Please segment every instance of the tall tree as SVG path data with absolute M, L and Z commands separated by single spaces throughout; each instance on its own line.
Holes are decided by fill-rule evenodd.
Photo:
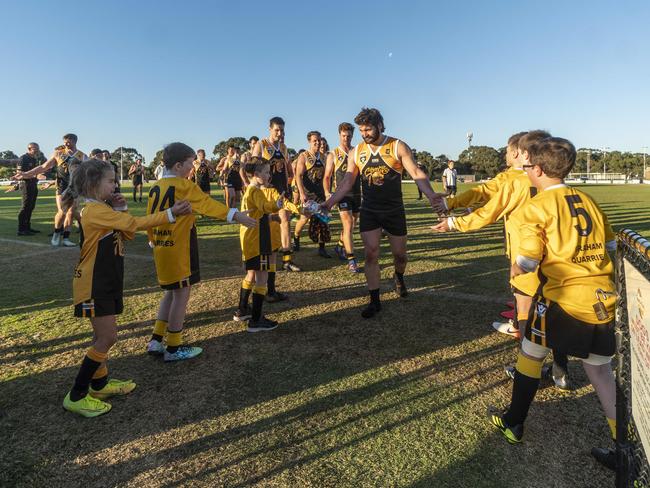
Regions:
M 212 153 L 219 159 L 227 155 L 227 149 L 229 145 L 233 145 L 238 148 L 242 151 L 246 150 L 248 146 L 248 140 L 243 137 L 232 137 L 228 139 L 221 141 L 214 146 Z
M 474 146 L 464 150 L 459 156 L 458 160 L 460 164 L 465 165 L 478 175 L 485 177 L 493 177 L 498 173 L 502 165 L 502 158 L 498 150 L 488 146 Z

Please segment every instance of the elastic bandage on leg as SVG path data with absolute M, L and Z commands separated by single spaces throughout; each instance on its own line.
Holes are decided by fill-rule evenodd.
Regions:
M 157 335 L 162 337 L 166 334 L 168 322 L 163 320 L 157 319 L 154 324 L 153 333 L 155 335 Z
M 526 356 L 520 351 L 518 355 L 516 366 L 516 370 L 522 374 L 531 378 L 537 379 L 541 379 L 541 373 L 543 361 L 537 360 L 532 359 Z
M 168 347 L 172 347 L 176 348 L 181 345 L 182 341 L 182 331 L 169 331 L 168 329 L 167 334 L 167 343 Z
M 252 282 L 247 280 L 248 279 L 243 279 L 242 284 L 242 288 L 245 290 L 252 290 L 253 288 L 253 284 Z
M 108 357 L 108 353 L 103 353 L 98 351 L 93 347 L 95 346 L 91 346 L 88 350 L 86 354 L 87 357 L 92 360 L 100 364 L 106 361 Z
M 93 373 L 92 379 L 97 379 L 102 378 L 108 375 L 108 369 L 106 364 L 104 363 L 98 368 L 94 374 Z

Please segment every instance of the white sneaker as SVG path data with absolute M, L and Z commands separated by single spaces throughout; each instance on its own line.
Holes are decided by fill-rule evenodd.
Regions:
M 64 238 L 62 241 L 63 246 L 66 247 L 77 247 L 77 244 L 71 241 L 67 238 Z
M 514 327 L 514 323 L 513 320 L 507 320 L 509 321 L 504 323 L 500 322 L 493 322 L 492 327 L 497 331 L 504 334 L 509 335 L 513 337 L 518 337 L 519 333 L 518 329 Z
M 60 245 L 61 241 L 61 234 L 54 232 L 52 236 L 51 243 L 52 246 L 57 247 Z
M 157 341 L 152 339 L 148 342 L 147 347 L 147 353 L 153 355 L 160 355 L 164 354 L 165 350 L 165 347 L 162 342 Z

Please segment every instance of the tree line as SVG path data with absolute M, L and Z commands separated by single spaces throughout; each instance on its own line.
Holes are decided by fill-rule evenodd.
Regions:
M 597 173 L 622 173 L 631 177 L 640 177 L 643 171 L 643 153 L 635 153 L 612 150 L 608 151 L 590 148 L 580 148 L 577 152 L 576 164 L 573 171 L 575 173 Z M 455 161 L 458 174 L 474 174 L 478 179 L 493 177 L 506 167 L 505 158 L 506 148 L 502 147 L 497 149 L 489 146 L 474 146 L 464 149 Z M 153 171 L 162 158 L 162 150 L 158 151 L 148 166 L 137 148 L 117 147 L 111 154 L 111 160 L 119 166 L 122 159 L 123 177 L 128 178 L 128 169 L 137 157 L 141 157 L 145 166 L 145 175 L 147 179 L 153 179 Z M 424 166 L 432 178 L 440 177 L 450 158 L 444 154 L 434 156 L 430 152 L 414 149 L 415 160 Z M 221 141 L 214 145 L 210 161 L 214 166 L 226 154 L 228 145 L 233 145 L 244 151 L 248 149 L 248 139 L 244 137 L 232 137 Z M 0 159 L 14 159 L 19 157 L 12 150 L 0 151 Z M 8 179 L 14 172 L 14 168 L 0 168 L 0 179 Z M 294 148 L 288 148 L 289 155 L 293 158 L 298 153 Z M 41 152 L 41 159 L 45 162 L 45 157 Z

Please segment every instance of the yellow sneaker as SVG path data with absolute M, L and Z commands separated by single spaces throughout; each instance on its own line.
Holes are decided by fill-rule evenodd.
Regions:
M 83 416 L 88 418 L 95 417 L 108 413 L 111 409 L 111 405 L 88 395 L 77 401 L 72 401 L 69 392 L 64 399 L 63 404 L 63 408 L 69 411 Z
M 100 390 L 95 390 L 91 387 L 89 390 L 89 395 L 97 399 L 103 400 L 115 395 L 125 395 L 131 392 L 136 388 L 136 384 L 131 380 L 126 380 L 110 379 L 104 388 Z

